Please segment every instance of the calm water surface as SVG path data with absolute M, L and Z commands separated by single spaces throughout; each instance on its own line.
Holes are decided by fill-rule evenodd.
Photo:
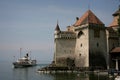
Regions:
M 79 75 L 74 73 L 74 74 L 67 73 L 51 74 L 41 74 L 36 72 L 37 70 L 38 69 L 45 65 L 42 64 L 34 67 L 24 68 L 15 68 L 17 69 L 12 68 L 12 62 L 0 62 L 0 80 L 115 80 L 113 79 L 109 79 L 107 75 L 90 74 L 79 74 Z

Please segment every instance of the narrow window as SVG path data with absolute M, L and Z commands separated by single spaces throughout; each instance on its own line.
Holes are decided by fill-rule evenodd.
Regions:
M 99 43 L 97 43 L 97 47 L 99 47 Z
M 80 46 L 82 47 L 82 42 Z
M 81 54 L 81 52 L 79 55 L 80 58 Z
M 83 33 L 81 30 L 80 32 L 79 32 L 77 37 L 79 38 Z

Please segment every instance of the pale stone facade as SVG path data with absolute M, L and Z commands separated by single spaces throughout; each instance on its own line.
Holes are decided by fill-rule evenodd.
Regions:
M 75 54 L 75 58 L 76 56 L 75 61 L 76 67 L 89 67 L 89 36 L 88 32 L 89 32 L 88 28 L 88 24 L 85 25 L 77 27 L 75 27 L 75 30 L 77 35 L 76 38 L 77 36 L 76 41 Z

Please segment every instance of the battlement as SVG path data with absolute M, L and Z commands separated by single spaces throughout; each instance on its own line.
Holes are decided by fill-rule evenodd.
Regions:
M 56 37 L 54 38 L 58 38 L 69 39 L 75 39 L 76 38 L 76 34 L 74 32 L 62 31 L 58 34 L 54 36 Z

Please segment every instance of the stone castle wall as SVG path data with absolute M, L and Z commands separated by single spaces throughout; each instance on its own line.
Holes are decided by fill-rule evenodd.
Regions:
M 58 36 L 60 37 L 56 39 L 55 40 L 55 45 L 56 43 L 55 47 L 56 45 L 55 49 L 55 53 L 56 53 L 55 57 L 56 65 L 58 66 L 62 66 L 63 67 L 67 66 L 68 62 L 67 60 L 69 60 L 69 59 L 74 61 L 75 44 L 76 42 L 75 36 L 73 37 L 74 34 L 70 35 L 71 34 L 67 35 L 66 33 L 66 35 L 62 33 L 61 32 Z M 73 64 L 72 62 L 71 65 Z
M 93 27 L 91 26 L 89 30 L 89 58 L 90 62 L 89 60 L 90 66 L 91 67 L 95 67 L 96 66 L 102 68 L 106 68 L 106 64 L 107 58 L 106 60 L 107 54 L 107 44 L 106 40 L 107 42 L 106 37 L 105 27 L 99 26 L 93 26 L 95 28 L 91 28 Z

